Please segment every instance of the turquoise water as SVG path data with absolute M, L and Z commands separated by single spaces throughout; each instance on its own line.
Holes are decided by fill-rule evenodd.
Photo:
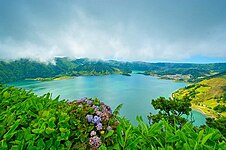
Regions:
M 120 112 L 122 116 L 124 116 L 129 119 L 130 119 L 133 124 L 136 124 L 136 115 L 140 115 L 144 117 L 142 118 L 147 121 L 146 117 L 150 112 L 155 113 L 157 112 L 151 104 L 151 100 L 156 98 L 160 96 L 170 97 L 172 92 L 187 85 L 186 83 L 182 82 L 176 82 L 169 80 L 164 80 L 149 76 L 145 76 L 140 74 L 133 74 L 130 76 L 115 75 L 103 76 L 89 76 L 77 77 L 73 79 L 66 80 L 52 81 L 47 81 L 43 82 L 39 81 L 23 81 L 11 83 L 10 85 L 27 89 L 32 89 L 36 94 L 41 95 L 51 91 L 54 97 L 61 94 L 61 98 L 71 100 L 79 99 L 83 97 L 90 97 L 94 98 L 96 97 L 114 109 L 122 102 L 123 106 Z M 205 115 L 198 112 L 192 111 L 196 121 L 194 124 L 196 125 L 205 124 Z

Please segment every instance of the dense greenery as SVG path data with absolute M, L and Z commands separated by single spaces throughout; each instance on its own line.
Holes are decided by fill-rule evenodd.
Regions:
M 206 120 L 206 124 L 210 127 L 217 129 L 222 133 L 225 138 L 226 136 L 226 117 L 222 117 L 218 119 L 211 118 L 207 118 Z
M 191 110 L 191 106 L 190 99 L 186 97 L 182 100 L 177 99 L 175 98 L 171 98 L 167 99 L 163 97 L 160 97 L 155 100 L 151 100 L 153 101 L 151 102 L 154 108 L 160 111 L 156 114 L 149 113 L 151 114 L 148 116 L 149 122 L 150 122 L 154 123 L 159 122 L 163 119 L 167 121 L 168 123 L 172 125 L 176 125 L 180 127 L 182 127 L 188 120 L 181 116 L 184 115 L 189 115 Z
M 118 124 L 111 111 L 110 107 L 102 103 L 97 99 L 91 100 L 84 98 L 81 100 L 72 102 L 58 101 L 58 97 L 52 100 L 49 93 L 39 97 L 33 94 L 31 91 L 27 92 L 22 89 L 16 89 L 12 87 L 5 88 L 0 86 L 0 108 L 1 106 L 0 115 L 0 140 L 1 142 L 0 147 L 4 149 L 77 149 L 82 148 L 87 149 L 98 146 L 99 147 L 102 143 L 107 146 L 114 144 L 112 138 L 110 137 Z
M 64 76 L 78 76 L 103 75 L 116 74 L 129 75 L 133 70 L 137 70 L 144 71 L 146 75 L 158 75 L 158 76 L 179 74 L 184 75 L 188 75 L 192 78 L 187 79 L 187 78 L 181 80 L 192 81 L 190 82 L 199 81 L 212 75 L 216 76 L 216 73 L 221 74 L 226 72 L 226 63 L 204 64 L 196 64 L 174 63 L 157 63 L 135 62 L 123 62 L 112 60 L 107 61 L 84 59 L 74 59 L 74 60 L 67 58 L 55 58 L 55 64 L 51 63 L 43 63 L 27 59 L 21 59 L 13 61 L 0 61 L 0 83 L 4 83 L 16 81 L 21 80 L 28 78 L 39 78 L 42 80 L 47 80 L 56 78 Z M 41 79 L 43 78 L 49 78 L 47 79 Z
M 218 130 L 209 127 L 201 128 L 194 127 L 191 123 L 186 123 L 180 128 L 173 124 L 170 124 L 163 119 L 157 123 L 154 123 L 150 125 L 145 124 L 141 117 L 136 117 L 139 123 L 138 126 L 134 126 L 126 119 L 118 116 L 121 105 L 112 113 L 110 107 L 101 102 L 97 99 L 90 99 L 84 98 L 80 100 L 69 102 L 62 100 L 59 101 L 59 97 L 52 99 L 49 93 L 39 97 L 30 91 L 9 87 L 0 86 L 0 145 L 1 149 L 85 149 L 99 149 L 103 150 L 108 149 L 167 149 L 171 150 L 176 149 L 180 150 L 183 149 L 226 149 L 225 139 Z
M 25 79 L 30 78 L 39 78 L 42 80 L 48 80 L 64 76 L 79 76 L 84 75 L 88 76 L 93 75 L 99 75 L 120 74 L 127 74 L 131 72 L 129 71 L 119 67 L 117 67 L 103 61 L 91 61 L 87 59 L 81 59 L 71 60 L 67 58 L 55 58 L 55 64 L 51 63 L 43 63 L 27 59 L 23 59 L 12 61 L 7 62 L 3 61 L 0 61 L 0 83 L 4 83 L 16 81 Z M 49 78 L 47 79 L 41 79 L 43 78 Z
M 220 113 L 225 112 L 226 112 L 226 106 L 224 105 L 218 105 L 213 108 L 213 109 L 218 112 Z

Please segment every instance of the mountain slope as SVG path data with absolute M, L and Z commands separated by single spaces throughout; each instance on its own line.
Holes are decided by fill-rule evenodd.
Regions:
M 176 74 L 176 77 L 184 77 L 181 79 L 185 82 L 188 76 L 190 82 L 199 81 L 206 77 L 209 77 L 218 73 L 226 72 L 226 63 L 204 64 L 199 64 L 177 63 L 159 63 L 137 62 L 126 62 L 111 60 L 107 61 L 99 60 L 93 60 L 86 58 L 77 59 L 61 58 L 57 57 L 59 58 L 55 58 L 55 64 L 51 63 L 44 63 L 32 60 L 26 59 L 22 59 L 11 61 L 6 62 L 4 61 L 0 61 L 0 83 L 4 83 L 16 81 L 21 80 L 28 78 L 48 78 L 47 80 L 55 78 L 60 78 L 66 76 L 70 77 L 73 76 L 83 76 L 102 75 L 117 74 L 128 75 L 134 70 L 145 71 L 145 75 L 156 75 L 165 76 L 171 75 L 173 80 Z
M 175 97 L 179 99 L 183 99 L 183 97 L 187 96 L 192 99 L 192 106 L 193 108 L 206 114 L 209 116 L 218 118 L 218 117 L 222 116 L 226 116 L 226 77 L 223 75 L 224 76 L 204 80 L 195 84 L 190 85 L 177 91 L 173 93 L 173 97 Z

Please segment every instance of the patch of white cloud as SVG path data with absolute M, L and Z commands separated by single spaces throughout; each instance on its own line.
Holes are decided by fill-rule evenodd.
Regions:
M 51 60 L 56 56 L 66 56 L 72 58 L 80 58 L 85 57 L 89 58 L 106 59 L 134 60 L 147 61 L 163 60 L 172 61 L 182 60 L 197 55 L 202 55 L 210 57 L 219 57 L 226 58 L 226 31 L 224 26 L 217 27 L 210 31 L 209 32 L 208 36 L 201 39 L 183 38 L 172 41 L 167 34 L 167 38 L 154 35 L 149 35 L 148 33 L 140 32 L 139 28 L 123 24 L 119 22 L 112 26 L 104 29 L 104 23 L 93 18 L 87 15 L 84 11 L 78 10 L 75 16 L 75 21 L 72 17 L 70 22 L 65 22 L 63 26 L 57 27 L 48 26 L 48 22 L 42 22 L 38 23 L 31 21 L 32 30 L 26 31 L 31 33 L 29 37 L 33 37 L 32 39 L 26 38 L 22 40 L 18 40 L 11 37 L 1 38 L 0 43 L 0 58 L 3 59 L 31 58 L 42 61 L 47 61 Z

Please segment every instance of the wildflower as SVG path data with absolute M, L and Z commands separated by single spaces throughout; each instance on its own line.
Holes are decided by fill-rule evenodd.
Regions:
M 86 117 L 88 121 L 88 122 L 92 122 L 93 120 L 93 115 L 87 115 Z
M 106 121 L 109 120 L 109 115 L 108 111 L 104 110 L 103 111 L 101 115 L 101 118 Z
M 76 103 L 80 103 L 84 101 L 82 100 L 76 100 Z
M 93 123 L 97 124 L 101 122 L 103 120 L 101 118 L 95 115 L 93 118 L 92 123 Z
M 97 106 L 93 105 L 92 108 L 94 108 L 95 111 L 99 111 L 99 106 Z
M 112 114 L 112 110 L 110 108 L 109 113 Z
M 98 136 L 94 136 L 90 138 L 89 143 L 91 146 L 92 147 L 99 148 L 100 147 L 102 143 L 100 138 Z
M 82 100 L 80 101 L 83 101 L 88 100 L 84 97 L 80 99 Z
M 93 136 L 97 135 L 96 134 L 96 132 L 95 131 L 91 131 L 90 135 Z
M 97 111 L 96 113 L 99 117 L 100 115 L 101 117 L 102 113 L 101 111 Z
M 86 98 L 85 102 L 90 105 L 92 105 L 92 101 L 91 100 L 87 100 Z
M 102 124 L 100 123 L 99 122 L 96 126 L 97 130 L 101 130 L 102 128 Z
M 113 127 L 109 126 L 107 128 L 108 131 L 112 130 L 112 128 Z

